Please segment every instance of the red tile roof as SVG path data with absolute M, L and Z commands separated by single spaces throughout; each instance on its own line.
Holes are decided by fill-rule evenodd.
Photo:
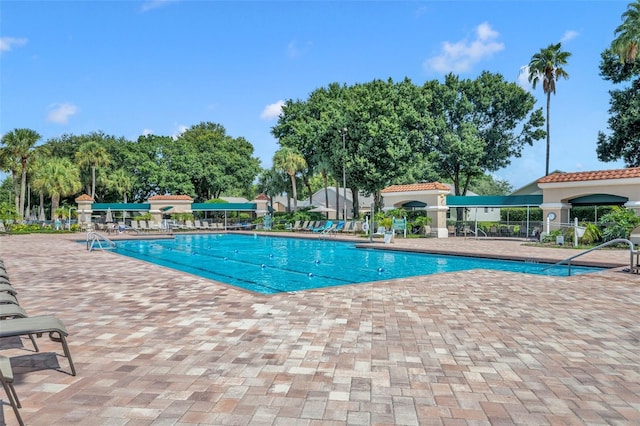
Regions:
M 612 170 L 590 171 L 567 173 L 554 173 L 539 179 L 536 183 L 550 183 L 573 182 L 617 179 L 640 178 L 640 167 L 635 168 L 617 169 Z
M 259 195 L 255 197 L 255 200 L 268 200 L 268 197 L 263 193 L 259 194 Z
M 428 191 L 439 190 L 450 191 L 449 187 L 441 183 L 437 182 L 430 182 L 426 183 L 419 183 L 400 185 L 392 185 L 382 190 L 381 193 L 398 192 L 421 191 Z
M 155 195 L 151 197 L 150 196 L 148 200 L 165 200 L 169 201 L 178 200 L 184 200 L 193 201 L 193 198 L 187 195 Z
M 94 199 L 87 194 L 82 194 L 82 195 L 77 197 L 75 200 L 76 202 L 81 201 L 94 201 Z

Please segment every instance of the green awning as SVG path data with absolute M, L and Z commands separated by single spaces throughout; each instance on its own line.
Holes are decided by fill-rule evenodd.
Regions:
M 258 208 L 256 203 L 193 203 L 191 207 L 192 211 L 254 211 Z
M 163 212 L 165 212 L 169 210 L 173 209 L 173 206 L 165 206 L 167 207 L 163 207 L 162 209 L 159 209 Z
M 591 195 L 583 196 L 574 198 L 569 200 L 572 206 L 581 206 L 610 205 L 621 205 L 627 203 L 629 198 L 625 197 L 607 194 L 593 194 Z
M 149 203 L 93 203 L 90 208 L 94 211 L 106 211 L 110 209 L 112 211 L 147 211 L 151 208 Z
M 542 203 L 542 195 L 529 195 L 507 196 L 452 196 L 450 195 L 446 197 L 446 202 L 448 207 L 528 207 L 539 207 Z

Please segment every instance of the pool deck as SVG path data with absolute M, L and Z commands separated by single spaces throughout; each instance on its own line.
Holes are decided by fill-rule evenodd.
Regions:
M 75 424 L 84 425 L 311 425 L 640 424 L 640 276 L 621 272 L 629 263 L 629 250 L 600 250 L 584 256 L 584 261 L 617 265 L 616 269 L 573 277 L 548 277 L 482 270 L 451 273 L 275 295 L 261 295 L 107 252 L 88 252 L 79 235 L 0 236 L 0 253 L 22 306 L 31 315 L 53 314 L 63 320 L 70 333 L 68 340 L 78 376 L 70 376 L 66 358 L 50 354 L 61 347 L 44 336 L 38 340 L 42 353 L 34 353 L 27 338 L 21 342 L 0 340 L 0 354 L 12 357 L 17 391 L 24 407 L 20 411 L 27 425 Z M 560 260 L 578 252 L 572 250 L 525 246 L 521 241 L 458 239 L 398 239 L 388 248 L 433 251 L 544 261 Z M 9 425 L 18 424 L 1 391 L 4 404 L 0 416 Z

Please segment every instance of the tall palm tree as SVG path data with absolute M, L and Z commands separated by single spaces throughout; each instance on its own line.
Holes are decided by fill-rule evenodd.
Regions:
M 35 130 L 23 128 L 13 130 L 2 137 L 3 152 L 1 155 L 3 164 L 14 163 L 11 167 L 11 171 L 14 176 L 14 186 L 16 198 L 18 198 L 17 178 L 16 174 L 19 172 L 21 176 L 20 185 L 20 193 L 18 201 L 16 203 L 16 208 L 20 219 L 24 219 L 24 206 L 26 194 L 27 178 L 27 167 L 30 159 L 34 151 L 36 143 L 42 138 Z
M 32 184 L 35 190 L 41 193 L 51 196 L 51 207 L 52 219 L 56 210 L 59 206 L 61 196 L 73 195 L 80 190 L 82 186 L 78 167 L 67 158 L 62 158 L 52 157 L 42 161 L 35 173 Z
M 111 159 L 106 149 L 97 142 L 95 141 L 89 141 L 80 146 L 76 155 L 76 160 L 79 167 L 90 167 L 91 173 L 91 197 L 95 199 L 96 173 L 96 168 L 109 165 L 111 161 Z
M 289 176 L 291 181 L 294 204 L 294 211 L 297 211 L 297 199 L 296 176 L 298 172 L 305 169 L 307 165 L 305 160 L 298 151 L 288 147 L 283 147 L 274 154 L 273 162 L 276 167 L 286 172 Z
M 123 202 L 126 203 L 128 202 L 127 195 L 132 189 L 134 185 L 134 180 L 133 176 L 124 169 L 120 168 L 111 173 L 106 183 L 106 185 L 115 191 L 123 197 Z
M 572 54 L 561 50 L 561 43 L 556 44 L 552 44 L 533 55 L 528 67 L 528 81 L 531 83 L 534 91 L 538 83 L 542 83 L 543 92 L 546 94 L 546 157 L 545 176 L 549 174 L 550 143 L 550 104 L 551 94 L 556 94 L 556 83 L 561 77 L 567 79 L 569 76 L 563 67 L 567 64 L 567 60 Z
M 622 24 L 617 27 L 614 32 L 616 37 L 611 45 L 613 52 L 617 54 L 621 63 L 635 61 L 638 54 L 638 49 L 640 42 L 640 0 L 636 1 L 628 5 L 627 9 L 622 16 L 624 20 Z

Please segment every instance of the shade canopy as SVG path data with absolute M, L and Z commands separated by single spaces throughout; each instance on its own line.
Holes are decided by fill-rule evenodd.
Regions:
M 318 206 L 314 208 L 309 210 L 309 212 L 318 212 L 325 213 L 332 212 L 336 212 L 336 210 L 328 207 L 322 206 Z

